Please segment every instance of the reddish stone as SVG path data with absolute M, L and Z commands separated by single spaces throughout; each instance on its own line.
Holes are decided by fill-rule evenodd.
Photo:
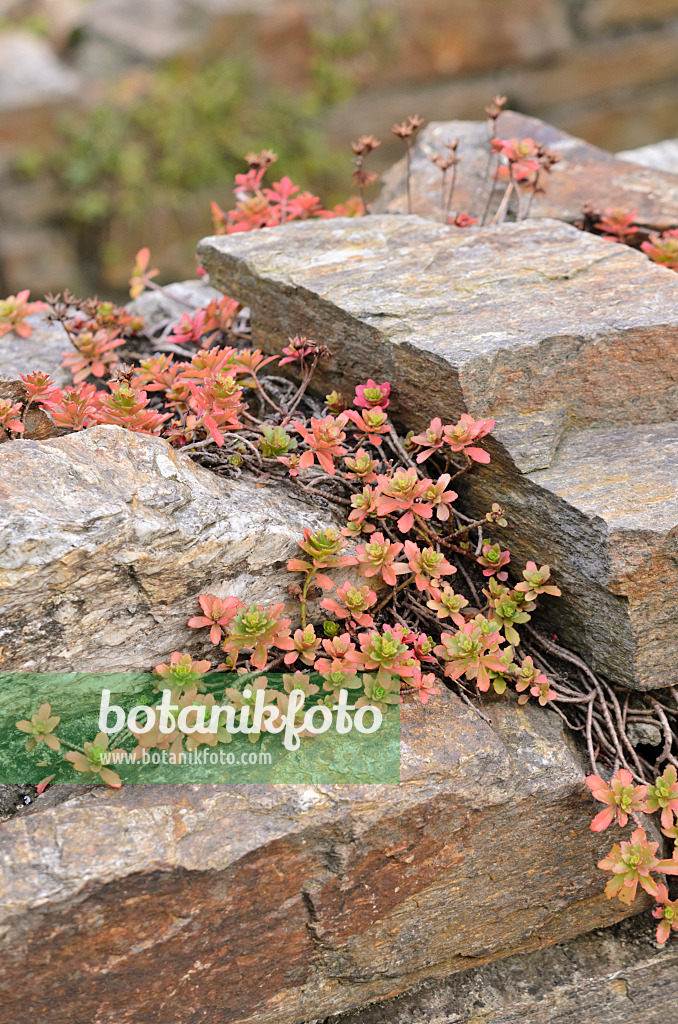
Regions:
M 605 879 L 596 866 L 611 840 L 588 830 L 593 804 L 583 781 L 584 766 L 563 735 L 561 720 L 551 712 L 498 699 L 485 704 L 490 725 L 447 692 L 425 707 L 406 705 L 402 717 L 403 780 L 399 786 L 140 786 L 116 792 L 97 788 L 57 803 L 58 789 L 3 826 L 0 835 L 0 1024 L 45 1020 L 85 1024 L 293 1024 L 397 994 L 418 983 L 566 939 L 627 916 L 630 909 L 603 897 Z

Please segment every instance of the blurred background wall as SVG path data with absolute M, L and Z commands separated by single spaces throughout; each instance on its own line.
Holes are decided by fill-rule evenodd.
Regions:
M 233 176 L 247 150 L 271 147 L 281 154 L 277 168 L 332 203 L 351 193 L 351 139 L 371 131 L 384 141 L 373 166 L 378 170 L 402 154 L 389 129 L 394 121 L 416 112 L 428 119 L 479 118 L 493 93 L 507 94 L 510 108 L 538 116 L 611 151 L 630 149 L 678 134 L 678 0 L 0 0 L 0 295 L 30 287 L 35 293 L 64 288 L 115 293 L 124 288 L 134 251 L 146 243 L 168 279 L 192 275 L 195 240 L 210 230 L 209 199 L 228 205 Z

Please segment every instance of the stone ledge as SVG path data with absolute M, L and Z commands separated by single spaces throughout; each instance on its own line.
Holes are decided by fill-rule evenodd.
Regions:
M 672 1022 L 678 997 L 678 949 L 674 943 L 658 950 L 655 941 L 656 924 L 650 917 L 631 921 L 523 956 L 512 957 L 484 967 L 475 967 L 439 982 L 429 982 L 398 998 L 325 1020 L 323 1024 L 458 1024 L 559 1024 L 653 1024 Z
M 73 671 L 147 671 L 177 649 L 204 656 L 205 632 L 188 628 L 187 619 L 198 611 L 197 598 L 200 593 L 233 594 L 249 602 L 272 603 L 287 599 L 292 617 L 299 613 L 285 593 L 284 565 L 296 552 L 304 524 L 314 531 L 334 523 L 334 514 L 285 488 L 261 488 L 252 480 L 224 480 L 193 463 L 160 438 L 105 425 L 44 442 L 16 440 L 0 446 L 0 578 L 1 582 L 0 671 Z

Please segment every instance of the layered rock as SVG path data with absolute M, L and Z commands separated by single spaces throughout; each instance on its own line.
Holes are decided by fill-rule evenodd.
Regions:
M 139 786 L 116 792 L 98 788 L 60 800 L 57 786 L 43 805 L 19 814 L 0 829 L 0 1023 L 13 1024 L 37 1018 L 105 1024 L 294 1024 L 398 994 L 418 983 L 569 938 L 627 916 L 629 908 L 603 897 L 604 878 L 595 865 L 610 845 L 609 837 L 590 833 L 591 798 L 583 782 L 584 766 L 563 735 L 561 721 L 554 713 L 500 699 L 485 705 L 489 724 L 447 692 L 425 707 L 406 703 L 402 711 L 402 783 L 398 786 Z
M 634 920 L 526 955 L 513 957 L 482 967 L 475 967 L 440 982 L 430 982 L 401 997 L 341 1016 L 328 1018 L 323 1024 L 416 1024 L 424 1020 L 433 1024 L 546 1024 L 599 1024 L 659 1024 L 672 1018 L 678 998 L 678 947 L 675 943 L 658 950 L 655 941 L 656 924 L 649 917 L 644 923 Z
M 199 467 L 160 438 L 134 433 L 115 426 L 101 426 L 43 442 L 19 439 L 0 446 L 0 576 L 2 608 L 0 668 L 4 671 L 145 671 L 177 649 L 205 653 L 205 634 L 187 627 L 187 619 L 196 612 L 199 593 L 234 594 L 246 602 L 270 603 L 286 599 L 286 561 L 296 552 L 303 525 L 316 530 L 333 523 L 333 514 L 285 489 L 263 488 L 252 481 L 222 479 Z
M 560 219 L 572 223 L 580 219 L 584 203 L 603 213 L 608 208 L 638 211 L 637 224 L 658 230 L 673 227 L 678 221 L 678 176 L 629 162 L 566 133 L 536 118 L 506 110 L 497 121 L 497 135 L 502 138 L 531 138 L 558 153 L 560 161 L 543 181 L 545 192 L 534 197 L 529 216 Z M 489 133 L 487 122 L 467 121 L 430 122 L 419 133 L 412 154 L 411 192 L 413 214 L 441 221 L 441 173 L 429 158 L 439 153 L 445 155 L 445 143 L 459 139 L 458 155 L 461 159 L 452 205 L 453 211 L 462 210 L 482 219 L 490 188 L 488 175 Z M 383 175 L 384 187 L 374 211 L 385 213 L 407 213 L 406 164 L 404 158 Z M 492 187 L 493 199 L 490 205 L 490 217 L 496 210 L 506 186 L 499 183 Z
M 675 470 L 678 432 L 678 276 L 631 250 L 547 219 L 463 232 L 414 217 L 376 216 L 365 219 L 306 223 L 244 235 L 206 239 L 198 250 L 213 283 L 251 305 L 254 343 L 278 352 L 291 334 L 305 334 L 329 345 L 336 357 L 319 381 L 319 388 L 351 388 L 369 377 L 392 381 L 394 416 L 409 427 L 422 428 L 433 415 L 452 422 L 463 412 L 496 418 L 492 465 L 468 478 L 467 499 L 474 512 L 483 513 L 496 499 L 508 508 L 511 524 L 497 536 L 521 558 L 551 563 L 565 594 L 558 606 L 558 633 L 602 671 L 622 682 L 641 688 L 666 685 L 666 674 L 678 655 L 678 625 L 670 611 L 678 599 L 678 475 Z

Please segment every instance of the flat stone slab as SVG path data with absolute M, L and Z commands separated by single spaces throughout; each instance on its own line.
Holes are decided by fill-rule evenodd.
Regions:
M 315 531 L 333 523 L 333 514 L 286 489 L 257 487 L 253 480 L 223 480 L 176 451 L 163 439 L 104 425 L 48 441 L 16 440 L 0 446 L 0 662 L 1 671 L 89 671 L 147 671 L 177 649 L 204 656 L 205 633 L 188 627 L 187 619 L 198 611 L 197 598 L 200 593 L 233 594 L 249 602 L 272 603 L 286 599 L 285 562 L 296 553 L 303 525 Z
M 464 232 L 415 217 L 373 216 L 368 218 L 297 224 L 245 235 L 208 238 L 199 245 L 200 258 L 215 285 L 252 306 L 253 343 L 280 352 L 289 335 L 304 334 L 326 342 L 336 357 L 320 378 L 318 388 L 346 390 L 372 376 L 392 381 L 394 415 L 408 426 L 420 429 L 435 415 L 452 422 L 463 412 L 497 419 L 493 465 L 469 478 L 467 498 L 476 511 L 486 510 L 489 494 L 507 506 L 512 521 L 501 540 L 524 557 L 550 563 L 562 579 L 564 596 L 557 609 L 560 634 L 613 678 L 641 688 L 666 685 L 666 672 L 678 656 L 678 620 L 652 641 L 652 620 L 638 633 L 646 605 L 628 578 L 628 566 L 638 564 L 642 576 L 655 555 L 666 569 L 668 593 L 678 593 L 678 565 L 671 554 L 675 540 L 675 489 L 671 487 L 673 458 L 659 426 L 678 419 L 678 276 L 631 250 L 548 219 Z M 581 497 L 588 463 L 564 455 L 557 483 L 537 474 L 555 464 L 571 433 L 605 428 L 618 432 L 593 469 L 600 490 L 631 488 L 639 511 L 636 521 L 605 519 L 599 506 Z M 529 520 L 537 516 L 549 522 L 543 534 Z M 618 471 L 610 464 L 619 457 L 624 464 Z
M 62 1020 L 80 1024 L 295 1024 L 399 994 L 418 983 L 563 940 L 623 918 L 630 909 L 603 896 L 605 879 L 595 864 L 610 846 L 609 836 L 589 832 L 592 804 L 580 759 L 563 734 L 562 721 L 552 712 L 496 698 L 485 705 L 491 725 L 447 691 L 426 706 L 405 703 L 402 714 L 402 783 L 398 786 L 137 786 L 117 791 L 94 788 L 59 802 L 59 786 L 0 829 L 0 1024 L 44 1018 L 45 1008 L 58 1005 Z
M 597 211 L 609 208 L 638 209 L 638 225 L 659 230 L 678 225 L 678 174 L 668 174 L 665 170 L 633 163 L 605 151 L 537 119 L 506 110 L 498 119 L 497 136 L 503 138 L 531 138 L 558 153 L 561 159 L 549 176 L 544 176 L 545 194 L 536 196 L 529 213 L 532 218 L 554 218 L 572 223 L 580 219 L 583 205 L 589 202 Z M 450 121 L 429 123 L 419 132 L 412 156 L 412 212 L 440 222 L 441 173 L 428 159 L 437 153 L 445 154 L 445 143 L 459 138 L 458 154 L 461 159 L 452 207 L 481 218 L 490 188 L 487 173 L 489 146 L 488 122 Z M 384 188 L 374 209 L 382 213 L 407 213 L 405 158 L 383 175 Z M 496 210 L 505 188 L 497 183 L 492 211 Z
M 472 1024 L 599 1024 L 658 1024 L 672 1020 L 678 1000 L 678 944 L 670 943 L 658 950 L 655 940 L 656 924 L 649 915 L 647 920 L 634 919 L 530 954 L 517 956 L 451 976 L 443 981 L 425 983 L 406 995 L 337 1017 L 329 1017 L 323 1024 Z

